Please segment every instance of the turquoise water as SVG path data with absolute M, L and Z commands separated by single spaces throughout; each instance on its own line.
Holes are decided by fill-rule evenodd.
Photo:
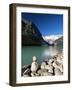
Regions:
M 45 60 L 46 60 L 50 57 L 56 54 L 57 53 L 61 53 L 62 51 L 62 46 L 23 46 L 22 49 L 22 66 L 27 64 L 31 64 L 32 62 L 32 57 L 35 56 L 37 57 L 37 62 L 40 63 Z

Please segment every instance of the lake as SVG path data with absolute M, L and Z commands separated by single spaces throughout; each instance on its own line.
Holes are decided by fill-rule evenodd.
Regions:
M 51 57 L 57 54 L 58 53 L 62 53 L 63 49 L 63 47 L 61 46 L 23 46 L 22 49 L 22 55 L 21 53 L 22 57 L 21 56 L 22 60 L 22 66 L 25 65 L 27 65 L 28 63 L 28 65 L 32 63 L 32 57 L 35 56 L 37 57 L 37 62 L 40 63 L 45 60 L 46 60 Z

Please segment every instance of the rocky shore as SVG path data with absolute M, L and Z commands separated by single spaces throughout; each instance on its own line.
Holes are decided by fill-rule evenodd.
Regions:
M 21 75 L 25 77 L 30 77 L 43 76 L 50 76 L 59 75 L 63 75 L 63 54 L 58 54 L 56 55 L 51 58 L 47 60 L 45 60 L 40 64 L 38 64 L 36 60 L 33 61 L 31 65 L 26 65 L 22 67 L 22 71 Z M 35 65 L 35 66 L 34 67 L 34 65 Z

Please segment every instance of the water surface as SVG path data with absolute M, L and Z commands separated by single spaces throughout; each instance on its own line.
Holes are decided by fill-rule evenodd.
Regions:
M 46 60 L 51 57 L 57 54 L 58 53 L 62 53 L 62 48 L 63 50 L 62 46 L 23 46 L 22 49 L 22 66 L 27 64 L 31 64 L 32 62 L 32 57 L 35 56 L 37 57 L 37 62 L 40 63 L 45 60 Z

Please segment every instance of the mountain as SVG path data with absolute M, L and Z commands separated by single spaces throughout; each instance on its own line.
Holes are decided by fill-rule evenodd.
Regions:
M 63 45 L 63 36 L 60 37 L 60 38 L 54 41 L 55 45 Z
M 33 23 L 24 19 L 23 21 L 22 19 L 22 46 L 25 46 L 30 45 L 28 46 L 33 45 L 41 45 L 46 43 L 42 37 L 42 35 L 36 25 Z
M 50 40 L 54 41 L 61 37 L 63 35 L 59 34 L 61 35 L 53 35 L 43 36 L 43 38 L 45 41 L 49 41 Z
M 62 36 L 63 35 L 50 35 L 48 36 L 43 36 L 43 39 L 47 42 L 48 42 L 49 45 L 53 45 L 57 44 L 59 40 Z

